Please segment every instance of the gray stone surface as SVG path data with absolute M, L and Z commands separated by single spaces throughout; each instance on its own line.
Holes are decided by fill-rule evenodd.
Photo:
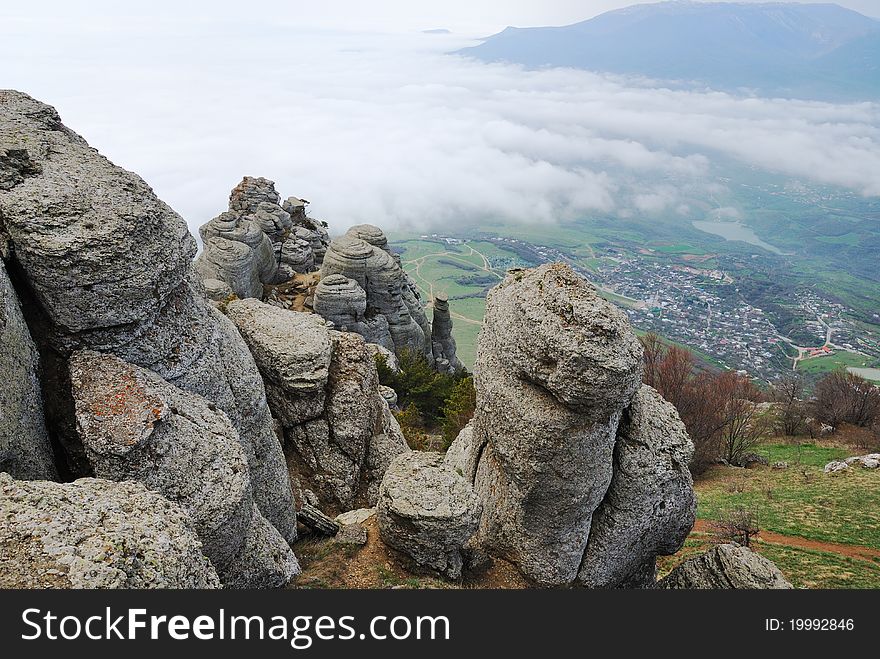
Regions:
M 149 371 L 126 363 L 114 356 L 83 350 L 71 356 L 70 367 L 78 430 L 96 475 L 111 480 L 135 480 L 180 505 L 190 514 L 204 549 L 226 586 L 261 587 L 270 582 L 280 586 L 299 573 L 295 557 L 277 530 L 267 523 L 254 505 L 247 460 L 236 432 L 226 415 L 202 397 L 180 390 Z M 280 551 L 286 555 L 285 561 L 261 561 L 262 556 Z M 276 568 L 287 570 L 282 573 L 265 573 Z M 257 546 L 257 539 L 267 546 Z
M 358 501 L 371 505 L 375 503 L 382 475 L 393 457 L 408 448 L 398 425 L 381 393 L 375 363 L 362 338 L 356 334 L 328 330 L 320 316 L 283 310 L 252 299 L 229 302 L 226 310 L 250 348 L 264 379 L 269 405 L 282 426 L 288 457 L 294 462 L 299 479 L 319 496 L 320 508 L 344 510 Z
M 501 285 L 489 292 L 484 324 L 479 337 L 475 376 L 477 407 L 473 422 L 473 446 L 480 453 L 473 486 L 484 507 L 478 538 L 483 548 L 514 563 L 524 575 L 541 586 L 570 585 L 575 579 L 587 545 L 593 513 L 602 501 L 612 479 L 612 460 L 618 421 L 640 386 L 642 350 L 623 313 L 597 295 L 595 289 L 566 266 L 551 263 L 532 270 L 512 272 Z
M 182 508 L 136 482 L 117 482 L 88 478 L 62 484 L 46 481 L 15 481 L 7 474 L 0 475 L 0 588 L 218 588 L 220 583 L 214 568 L 205 556 L 191 520 Z
M 789 589 L 793 588 L 774 563 L 747 548 L 734 544 L 722 544 L 714 547 L 709 551 L 687 560 L 677 567 L 658 583 L 660 587 L 670 589 Z
M 324 410 L 331 355 L 331 344 L 329 332 L 322 319 L 316 315 L 280 309 L 253 299 L 233 301 L 227 305 L 226 312 L 245 340 L 264 380 L 268 402 L 273 413 L 286 428 L 320 417 Z
M 384 477 L 380 488 L 377 514 L 380 536 L 384 543 L 405 554 L 421 567 L 434 570 L 452 579 L 460 578 L 463 564 L 462 550 L 477 529 L 480 512 L 480 504 L 469 482 L 444 464 L 443 454 L 412 451 L 401 455 L 394 459 Z
M 348 511 L 339 515 L 335 518 L 338 523 L 344 526 L 345 525 L 362 524 L 367 521 L 370 517 L 374 516 L 376 512 L 376 507 L 371 508 L 362 508 Z
M 694 524 L 696 499 L 688 466 L 693 450 L 689 436 L 674 407 L 647 385 L 641 386 L 618 427 L 612 480 L 602 503 L 593 515 L 588 545 L 578 575 L 580 585 L 596 588 L 652 586 L 654 581 L 652 566 L 657 555 L 670 555 L 679 550 Z M 638 581 L 639 574 L 647 575 L 647 581 Z
M 436 363 L 442 360 L 446 371 L 453 373 L 464 367 L 457 356 L 455 339 L 452 334 L 453 323 L 450 314 L 448 295 L 444 292 L 437 292 L 434 297 L 431 327 L 432 331 L 431 335 L 433 355 Z
M 126 361 L 149 369 L 182 389 L 203 396 L 226 412 L 238 432 L 249 462 L 254 495 L 260 510 L 287 539 L 295 538 L 295 517 L 290 486 L 281 447 L 273 431 L 262 382 L 251 355 L 233 325 L 206 303 L 191 262 L 197 247 L 182 218 L 162 202 L 139 176 L 113 165 L 62 124 L 54 109 L 18 92 L 0 91 L 0 142 L 4 149 L 27 153 L 28 168 L 9 189 L 0 192 L 3 240 L 11 244 L 15 265 L 27 281 L 30 298 L 21 302 L 34 317 L 28 319 L 36 345 L 41 346 L 47 426 L 65 449 L 69 470 L 77 476 L 89 470 L 74 427 L 65 358 L 76 349 L 90 349 L 115 354 Z
M 0 471 L 8 472 L 15 478 L 25 480 L 45 479 L 54 480 L 58 476 L 44 418 L 43 403 L 39 375 L 39 357 L 22 314 L 17 296 L 8 277 L 2 260 L 0 260 L 0 373 L 3 377 L 0 381 Z

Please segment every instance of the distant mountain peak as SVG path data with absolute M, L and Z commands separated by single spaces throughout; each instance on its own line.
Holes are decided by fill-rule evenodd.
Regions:
M 875 73 L 880 59 L 880 22 L 835 4 L 713 2 L 673 1 L 635 5 L 604 13 L 594 18 L 566 26 L 522 28 L 510 27 L 484 40 L 483 44 L 458 52 L 489 61 L 507 61 L 532 67 L 563 66 L 662 79 L 693 80 L 721 90 L 754 89 L 767 94 L 842 100 L 880 99 L 880 82 Z

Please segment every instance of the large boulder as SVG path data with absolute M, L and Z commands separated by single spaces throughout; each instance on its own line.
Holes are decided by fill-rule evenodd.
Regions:
M 214 568 L 205 556 L 191 520 L 182 508 L 136 482 L 117 482 L 88 478 L 65 484 L 43 481 L 15 481 L 7 474 L 0 474 L 0 588 L 218 588 L 220 583 Z
M 40 387 L 38 354 L 22 315 L 18 300 L 1 259 L 0 262 L 0 372 L 3 376 L 0 382 L 0 471 L 6 471 L 15 478 L 27 480 L 58 478 L 53 455 L 44 419 L 43 402 Z
M 190 515 L 207 554 L 225 585 L 236 584 L 242 587 L 282 586 L 299 573 L 298 563 L 288 545 L 275 528 L 267 523 L 254 504 L 247 460 L 237 433 L 226 415 L 202 397 L 180 390 L 149 371 L 129 364 L 111 355 L 82 351 L 71 357 L 70 368 L 78 429 L 96 476 L 113 480 L 136 480 L 182 506 Z M 263 556 L 284 554 L 284 561 L 266 561 Z M 248 575 L 252 580 L 245 583 L 240 575 Z
M 226 413 L 239 433 L 249 464 L 255 501 L 264 515 L 288 539 L 295 537 L 295 516 L 291 488 L 280 443 L 274 433 L 261 378 L 245 344 L 231 323 L 207 304 L 192 267 L 197 245 L 181 217 L 161 201 L 141 178 L 111 163 L 61 123 L 54 109 L 18 92 L 0 91 L 0 143 L 7 158 L 0 160 L 5 188 L 0 191 L 1 240 L 10 243 L 15 268 L 25 283 L 19 291 L 33 338 L 41 351 L 47 426 L 64 448 L 70 473 L 83 476 L 90 469 L 74 426 L 66 358 L 75 350 L 88 349 L 115 354 L 127 362 L 145 367 L 182 389 L 203 396 Z
M 254 357 L 264 381 L 270 408 L 283 425 L 289 427 L 320 417 L 324 410 L 331 355 L 331 342 L 328 330 L 321 317 L 311 314 L 284 310 L 253 299 L 233 301 L 227 305 L 226 313 L 239 330 Z
M 679 550 L 694 524 L 696 500 L 688 464 L 694 448 L 675 408 L 649 386 L 642 385 L 618 426 L 612 479 L 604 499 L 593 515 L 588 545 L 578 575 L 578 583 L 590 587 L 652 586 L 655 580 L 655 556 L 670 555 Z
M 472 450 L 479 454 L 473 485 L 484 508 L 477 540 L 486 550 L 510 560 L 530 579 L 543 586 L 568 585 L 575 580 L 587 546 L 593 514 L 603 500 L 611 482 L 616 431 L 622 414 L 640 386 L 642 349 L 623 313 L 599 296 L 595 289 L 563 264 L 550 264 L 528 271 L 514 271 L 488 295 L 484 324 L 479 337 L 475 376 L 477 406 L 473 422 Z
M 747 548 L 734 544 L 724 544 L 713 547 L 710 551 L 687 560 L 673 570 L 659 583 L 660 587 L 670 589 L 791 589 L 792 585 L 772 562 Z
M 401 455 L 394 459 L 384 476 L 380 489 L 377 513 L 380 536 L 385 544 L 406 554 L 420 567 L 436 571 L 452 579 L 460 578 L 464 561 L 463 552 L 465 545 L 477 530 L 480 513 L 480 504 L 470 483 L 454 470 L 445 465 L 443 454 L 413 451 Z

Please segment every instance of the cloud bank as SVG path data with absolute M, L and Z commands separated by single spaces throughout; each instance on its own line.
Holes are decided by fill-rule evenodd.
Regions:
M 593 214 L 625 216 L 691 212 L 688 201 L 720 190 L 718 161 L 731 161 L 807 181 L 842 186 L 863 195 L 880 196 L 880 105 L 834 105 L 813 102 L 732 97 L 725 94 L 654 88 L 649 81 L 629 80 L 564 69 L 526 71 L 514 66 L 481 63 L 443 53 L 467 44 L 456 35 L 316 33 L 267 22 L 91 22 L 73 29 L 65 22 L 19 18 L 0 22 L 0 86 L 18 88 L 58 107 L 64 121 L 117 163 L 138 172 L 187 220 L 193 230 L 224 209 L 228 192 L 244 174 L 271 177 L 282 195 L 297 195 L 312 200 L 312 213 L 339 231 L 354 223 L 369 222 L 388 228 L 428 228 L 498 219 L 520 222 L 552 222 Z

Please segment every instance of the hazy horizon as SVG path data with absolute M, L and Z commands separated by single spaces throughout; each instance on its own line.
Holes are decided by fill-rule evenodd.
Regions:
M 19 7 L 0 24 L 0 51 L 6 64 L 0 86 L 19 89 L 57 107 L 65 123 L 118 164 L 138 173 L 195 228 L 225 209 L 228 192 L 245 174 L 274 179 L 281 194 L 310 198 L 313 212 L 338 232 L 357 222 L 371 222 L 387 228 L 440 226 L 493 217 L 515 222 L 562 220 L 594 213 L 625 217 L 635 213 L 674 212 L 688 216 L 687 196 L 712 196 L 724 190 L 716 164 L 728 160 L 800 179 L 842 186 L 864 195 L 880 196 L 880 105 L 873 103 L 839 105 L 807 101 L 737 97 L 716 92 L 667 89 L 650 81 L 562 69 L 528 71 L 516 66 L 482 63 L 445 53 L 473 43 L 477 34 L 428 35 L 405 27 L 414 10 L 406 9 L 384 33 L 348 31 L 351 14 L 318 28 L 290 25 L 291 5 L 277 14 L 259 9 L 281 3 L 252 3 L 244 17 L 219 5 L 208 20 L 193 8 L 164 15 L 155 3 L 136 20 L 113 10 L 91 14 L 61 6 L 53 13 L 45 2 Z M 418 28 L 447 28 L 467 19 L 464 3 L 452 3 L 443 22 L 435 6 Z M 575 3 L 551 1 L 544 10 L 547 22 L 566 20 Z M 510 17 L 530 17 L 540 10 L 530 3 L 516 3 Z M 373 22 L 400 6 L 388 1 L 373 6 Z M 500 2 L 485 2 L 480 20 L 500 14 Z M 330 14 L 307 14 L 316 26 Z M 627 3 L 601 2 L 590 7 L 622 6 Z

